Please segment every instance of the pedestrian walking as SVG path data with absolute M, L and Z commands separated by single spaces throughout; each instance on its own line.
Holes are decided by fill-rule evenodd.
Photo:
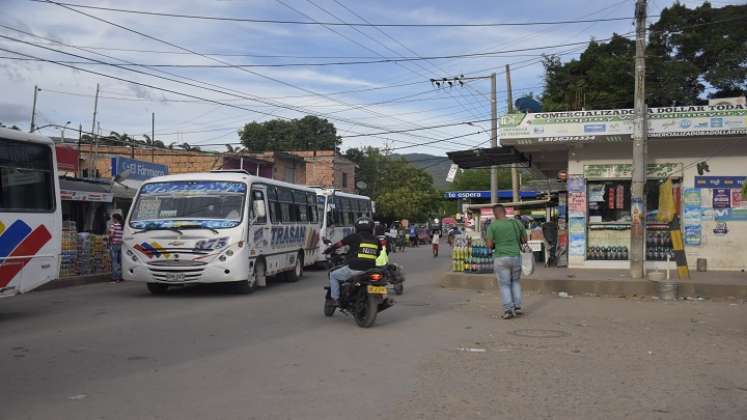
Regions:
M 432 245 L 432 249 L 434 258 L 438 257 L 440 238 L 440 233 L 436 231 L 435 233 L 434 231 L 431 241 Z
M 123 217 L 119 214 L 112 214 L 112 222 L 108 231 L 108 236 L 110 249 L 112 276 L 112 281 L 117 283 L 122 281 L 121 262 L 121 251 L 123 228 Z
M 495 219 L 488 228 L 486 237 L 488 247 L 494 250 L 494 268 L 499 286 L 503 310 L 502 319 L 509 319 L 522 314 L 522 292 L 520 282 L 521 270 L 521 250 L 527 241 L 526 234 L 523 224 L 517 220 L 506 217 L 505 207 L 497 203 L 493 208 Z

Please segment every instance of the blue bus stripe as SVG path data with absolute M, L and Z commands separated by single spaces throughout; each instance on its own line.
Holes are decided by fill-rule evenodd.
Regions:
M 25 237 L 29 235 L 31 231 L 31 229 L 26 223 L 21 220 L 16 220 L 11 226 L 6 229 L 0 237 L 0 258 L 7 257 Z

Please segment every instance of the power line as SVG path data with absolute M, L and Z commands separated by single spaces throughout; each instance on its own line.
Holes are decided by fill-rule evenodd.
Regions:
M 558 25 L 598 22 L 606 22 L 632 20 L 633 18 L 629 16 L 598 19 L 585 19 L 550 21 L 508 22 L 478 23 L 452 23 L 430 24 L 402 23 L 361 23 L 306 21 L 245 18 L 222 16 L 213 16 L 171 13 L 105 7 L 62 2 L 54 2 L 55 4 L 78 8 L 90 9 L 111 12 L 152 16 L 187 19 L 240 22 L 295 25 L 335 26 L 356 27 L 399 27 L 422 28 L 484 27 L 523 26 L 535 26 Z M 35 2 L 48 3 L 48 0 L 30 0 Z

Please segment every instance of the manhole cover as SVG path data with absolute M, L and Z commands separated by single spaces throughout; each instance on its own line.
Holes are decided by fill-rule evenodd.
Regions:
M 514 330 L 509 333 L 516 336 L 524 337 L 541 338 L 559 338 L 569 336 L 570 334 L 564 331 L 556 330 L 530 329 L 523 329 L 521 330 Z

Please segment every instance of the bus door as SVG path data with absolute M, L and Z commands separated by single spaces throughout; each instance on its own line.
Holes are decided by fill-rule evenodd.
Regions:
M 249 257 L 253 259 L 258 256 L 267 253 L 271 248 L 270 244 L 271 240 L 271 229 L 269 221 L 269 214 L 267 206 L 268 200 L 268 194 L 275 194 L 274 187 L 271 187 L 269 192 L 267 186 L 254 184 L 251 188 L 250 192 L 249 213 L 249 223 L 247 243 L 249 251 Z

